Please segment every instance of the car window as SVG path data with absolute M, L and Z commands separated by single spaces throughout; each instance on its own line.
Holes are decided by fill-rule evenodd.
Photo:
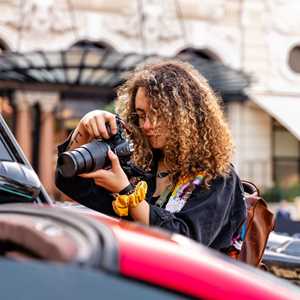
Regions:
M 12 155 L 9 150 L 9 149 L 5 143 L 2 137 L 0 135 L 0 161 L 12 161 L 14 160 Z
M 12 161 L 20 163 L 31 167 L 29 163 L 21 149 L 20 145 L 18 143 L 15 139 L 12 133 L 6 123 L 1 114 L 0 115 L 0 161 Z M 53 203 L 47 192 L 41 184 L 41 191 L 36 201 L 49 204 Z
M 286 247 L 283 252 L 283 253 L 296 256 L 300 256 L 300 241 L 291 241 Z

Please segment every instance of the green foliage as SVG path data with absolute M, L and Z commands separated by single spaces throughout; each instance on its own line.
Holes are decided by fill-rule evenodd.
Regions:
M 110 112 L 115 113 L 115 101 L 113 101 L 111 102 L 104 107 L 103 110 Z
M 283 198 L 283 190 L 282 188 L 278 186 L 274 186 L 274 187 L 268 189 L 263 192 L 262 197 L 268 202 L 280 202 Z
M 268 189 L 263 192 L 262 196 L 266 201 L 271 202 L 279 202 L 284 199 L 289 201 L 293 201 L 295 197 L 300 196 L 300 184 L 298 184 L 288 187 L 283 187 L 276 185 L 271 188 Z
M 294 185 L 285 190 L 285 198 L 290 201 L 294 200 L 295 197 L 300 196 L 300 184 L 296 184 L 298 185 Z

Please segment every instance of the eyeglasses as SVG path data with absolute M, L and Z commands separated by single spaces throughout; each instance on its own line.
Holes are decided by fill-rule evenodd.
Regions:
M 151 121 L 149 117 L 149 114 L 147 113 L 140 113 L 135 112 L 131 113 L 131 115 L 132 121 L 140 127 L 142 127 L 145 123 L 147 119 L 148 119 L 151 124 Z

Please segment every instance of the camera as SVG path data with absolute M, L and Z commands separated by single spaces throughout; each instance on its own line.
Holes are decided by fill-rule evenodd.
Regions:
M 125 168 L 129 165 L 131 154 L 133 150 L 133 146 L 126 137 L 121 119 L 117 115 L 116 119 L 117 125 L 117 133 L 112 136 L 110 126 L 106 125 L 110 138 L 106 140 L 96 139 L 73 150 L 64 152 L 58 157 L 57 166 L 58 172 L 64 177 L 71 177 L 83 173 L 88 173 L 100 169 L 109 168 L 111 164 L 108 155 L 109 148 L 118 156 L 121 166 Z

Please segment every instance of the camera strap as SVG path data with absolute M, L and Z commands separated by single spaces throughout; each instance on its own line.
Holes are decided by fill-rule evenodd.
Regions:
M 127 164 L 127 166 L 123 166 L 123 168 L 125 172 L 128 175 L 134 177 L 139 177 L 146 181 L 152 180 L 151 179 L 155 176 L 151 173 L 150 172 L 146 172 L 142 169 L 133 164 L 130 160 Z

